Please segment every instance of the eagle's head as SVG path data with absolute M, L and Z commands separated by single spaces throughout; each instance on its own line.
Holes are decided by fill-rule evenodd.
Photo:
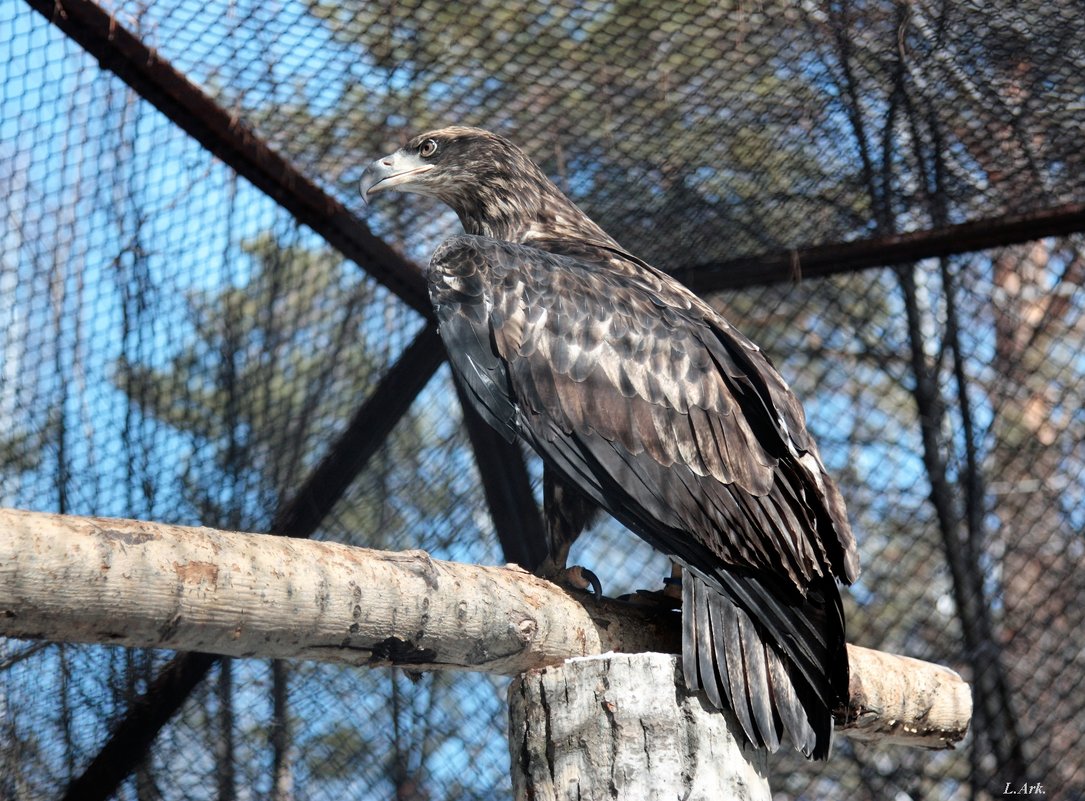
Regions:
M 400 149 L 375 161 L 366 168 L 361 179 L 360 189 L 366 201 L 379 192 L 390 189 L 433 197 L 451 207 L 458 215 L 466 231 L 509 241 L 526 241 L 544 230 L 552 234 L 566 229 L 595 238 L 606 237 L 546 176 L 518 147 L 502 137 L 479 128 L 449 127 L 415 136 Z
M 521 150 L 505 139 L 482 129 L 463 127 L 449 127 L 415 136 L 397 151 L 373 162 L 364 172 L 361 181 L 362 196 L 368 201 L 374 194 L 390 189 L 433 197 L 455 208 L 466 195 L 498 189 L 517 171 L 531 173 L 534 166 Z

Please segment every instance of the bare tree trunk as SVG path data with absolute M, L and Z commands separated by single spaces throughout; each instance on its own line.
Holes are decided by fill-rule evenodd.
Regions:
M 124 708 L 130 708 L 137 703 L 140 696 L 139 687 L 142 682 L 149 682 L 152 677 L 150 650 L 142 649 L 129 649 L 124 652 L 125 680 L 123 699 Z M 135 781 L 137 801 L 159 801 L 161 794 L 158 789 L 152 762 L 149 756 L 140 761 L 133 773 Z
M 215 769 L 218 792 L 217 801 L 233 801 L 236 797 L 236 767 L 235 760 L 232 660 L 224 657 L 220 662 L 218 689 L 219 712 L 218 717 L 218 738 L 215 744 Z
M 934 509 L 952 581 L 952 588 L 965 643 L 965 656 L 972 670 L 977 689 L 977 738 L 972 791 L 993 781 L 982 752 L 991 753 L 1001 772 L 1020 777 L 1028 767 L 1018 719 L 1014 713 L 1006 667 L 985 587 L 983 568 L 973 551 L 982 531 L 968 526 L 980 520 L 977 492 L 982 488 L 978 473 L 967 475 L 963 485 L 951 475 L 950 466 L 955 456 L 954 445 L 943 437 L 948 401 L 941 385 L 941 364 L 927 353 L 928 342 L 918 296 L 915 265 L 903 265 L 896 270 L 905 310 L 911 364 L 914 381 L 912 391 L 920 424 L 923 462 L 930 485 L 930 502 Z M 939 186 L 941 165 L 938 155 L 928 165 L 915 134 L 920 128 L 909 79 L 917 76 L 897 54 L 885 63 L 893 75 L 893 86 L 880 132 L 881 156 L 879 169 L 869 143 L 876 141 L 859 104 L 860 89 L 852 71 L 851 19 L 846 6 L 836 29 L 844 89 L 848 92 L 853 128 L 862 159 L 864 178 L 879 234 L 895 233 L 898 226 L 893 203 L 894 172 L 898 169 L 893 144 L 896 124 L 911 124 L 919 170 Z M 938 225 L 946 222 L 940 194 L 931 199 L 930 217 Z M 908 25 L 911 12 L 907 4 L 897 5 L 898 25 Z M 968 453 L 968 444 L 963 462 L 975 468 L 975 454 Z M 966 496 L 965 511 L 960 508 L 956 497 L 962 489 Z M 951 321 L 946 338 L 954 340 L 956 320 Z M 937 142 L 940 132 L 936 125 L 931 132 Z M 966 404 L 961 410 L 962 417 L 971 413 Z M 970 432 L 973 421 L 966 422 Z
M 272 672 L 272 693 L 273 715 L 270 738 L 273 755 L 271 801 L 291 801 L 294 797 L 293 772 L 292 733 L 289 712 L 289 682 L 290 668 L 284 661 L 276 659 L 271 662 Z
M 913 372 L 915 379 L 913 393 L 921 426 L 924 463 L 930 485 L 930 499 L 935 511 L 951 577 L 953 590 L 965 645 L 965 655 L 972 669 L 977 691 L 977 738 L 985 738 L 1000 770 L 1011 776 L 1025 776 L 1029 766 L 1013 705 L 1000 642 L 996 635 L 985 591 L 981 565 L 969 558 L 969 539 L 963 529 L 961 514 L 955 499 L 957 487 L 949 476 L 947 446 L 942 437 L 946 411 L 946 400 L 940 388 L 936 368 L 930 364 L 925 351 L 913 266 L 898 271 L 906 312 Z M 994 778 L 989 775 L 976 778 L 983 785 L 990 785 Z
M 680 798 L 690 801 L 768 801 L 771 797 L 767 776 L 767 752 L 748 746 L 732 714 L 710 711 L 699 697 L 679 690 L 682 680 L 675 655 L 649 654 L 610 654 L 567 661 L 564 665 L 524 674 L 512 683 L 509 692 L 509 740 L 516 801 L 555 801 L 574 798 L 583 801 L 641 801 L 645 799 Z
M 1066 797 L 1085 789 L 1085 771 L 1075 756 L 1082 720 L 1062 702 L 1072 691 L 1064 681 L 1083 649 L 1081 604 L 1083 561 L 1061 504 L 1065 490 L 1050 479 L 1074 474 L 1059 462 L 1075 435 L 1067 430 L 1071 417 L 1058 411 L 1060 405 L 1077 406 L 1072 397 L 1058 397 L 1073 374 L 1060 375 L 1068 357 L 1052 359 L 1051 342 L 1081 336 L 1066 325 L 1062 291 L 1083 281 L 1079 254 L 1072 255 L 1062 275 L 1054 276 L 1050 241 L 1038 240 L 991 252 L 995 354 L 985 387 L 994 416 L 982 461 L 987 497 L 1000 523 L 989 533 L 987 548 L 972 547 L 971 569 L 995 574 L 980 576 L 974 592 L 985 595 L 993 630 L 977 666 L 976 753 L 993 757 L 979 782 L 994 795 L 1003 795 L 1009 779 L 1016 785 L 1047 776 Z M 1003 87 L 998 105 L 975 107 L 970 114 L 947 113 L 942 92 L 927 88 L 934 159 L 939 169 L 953 139 L 963 145 L 985 174 L 989 196 L 1003 198 L 1013 213 L 1050 194 L 1036 156 L 1048 148 L 1042 132 L 1028 126 L 1026 110 L 1034 100 L 1044 65 L 1033 63 L 1029 47 L 1014 47 L 1013 55 L 985 67 Z M 936 33 L 940 21 L 922 4 L 910 4 L 911 18 L 933 47 L 945 46 Z M 981 96 L 968 72 L 954 69 L 951 79 L 972 98 Z M 982 501 L 977 501 L 976 531 L 982 533 Z M 945 223 L 944 216 L 935 215 L 935 224 Z

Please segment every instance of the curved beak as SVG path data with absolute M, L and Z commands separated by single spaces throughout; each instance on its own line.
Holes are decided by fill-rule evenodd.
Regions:
M 434 168 L 434 164 L 426 163 L 416 153 L 406 153 L 401 150 L 373 162 L 365 169 L 360 180 L 360 190 L 364 201 L 368 202 L 371 196 L 383 190 L 399 187 L 402 192 L 420 191 L 411 186 L 412 181 Z

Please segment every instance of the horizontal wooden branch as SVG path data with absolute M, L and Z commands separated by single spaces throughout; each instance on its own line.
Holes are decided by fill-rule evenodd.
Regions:
M 0 636 L 197 651 L 241 657 L 312 659 L 368 666 L 400 665 L 418 670 L 464 669 L 510 675 L 562 663 L 565 659 L 609 652 L 679 651 L 679 630 L 675 613 L 616 601 L 583 599 L 515 567 L 487 567 L 434 560 L 423 551 L 385 552 L 326 543 L 128 520 L 66 516 L 0 509 Z M 850 711 L 839 714 L 838 729 L 862 738 L 933 748 L 951 747 L 965 735 L 971 714 L 970 688 L 956 673 L 944 667 L 848 645 L 852 672 Z
M 300 658 L 368 666 L 401 665 L 420 669 L 465 669 L 509 675 L 562 662 L 567 657 L 614 651 L 675 650 L 678 638 L 667 616 L 614 603 L 582 604 L 552 584 L 516 568 L 476 566 L 435 560 L 423 551 L 387 552 L 321 542 L 128 520 L 65 516 L 0 509 L 0 635 L 206 652 L 239 657 Z

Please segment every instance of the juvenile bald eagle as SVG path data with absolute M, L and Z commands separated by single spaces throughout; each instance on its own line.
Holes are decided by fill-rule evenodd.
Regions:
M 544 461 L 547 523 L 557 559 L 564 565 L 568 542 L 585 524 L 593 508 L 600 507 L 682 566 L 683 672 L 689 689 L 702 689 L 715 707 L 730 706 L 751 743 L 775 751 L 785 734 L 807 757 L 827 757 L 832 733 L 832 710 L 847 699 L 848 671 L 842 606 L 836 579 L 851 583 L 858 575 L 858 559 L 845 507 L 808 434 L 801 406 L 766 356 L 722 316 L 678 282 L 628 252 L 582 212 L 514 144 L 484 130 L 454 127 L 423 134 L 368 167 L 361 182 L 365 197 L 390 189 L 436 197 L 456 211 L 466 233 L 446 240 L 433 255 L 428 272 L 429 291 L 453 368 L 481 416 L 510 441 L 523 437 Z

